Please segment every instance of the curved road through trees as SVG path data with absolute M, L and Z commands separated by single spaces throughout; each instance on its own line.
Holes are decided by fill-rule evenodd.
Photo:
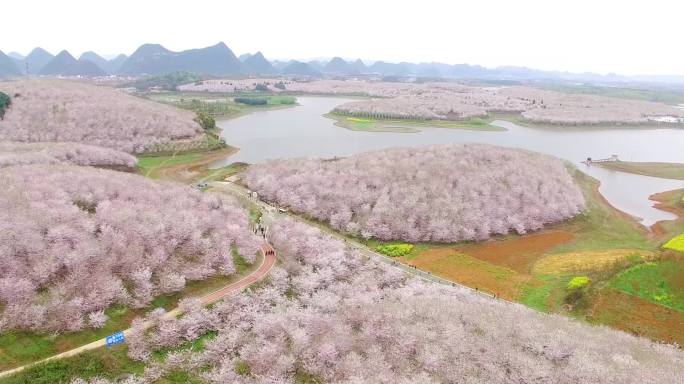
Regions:
M 492 294 L 449 280 L 440 277 L 425 271 L 400 263 L 385 255 L 377 252 L 369 248 L 365 245 L 361 243 L 346 237 L 342 234 L 316 222 L 306 219 L 300 215 L 295 214 L 288 212 L 282 214 L 307 225 L 313 226 L 343 241 L 349 246 L 354 248 L 366 256 L 390 265 L 404 272 L 415 276 L 426 281 L 443 285 L 462 288 L 482 296 L 495 299 L 515 305 L 520 305 L 520 304 L 508 301 Z M 278 212 L 277 208 L 263 201 L 250 197 L 249 190 L 242 186 L 232 182 L 214 182 L 210 184 L 215 190 L 232 194 L 244 199 L 249 199 L 264 213 L 267 220 L 267 224 L 272 220 L 272 216 Z
M 348 239 L 343 235 L 317 223 L 307 220 L 300 216 L 288 212 L 284 214 L 307 225 L 314 226 L 339 239 L 344 240 L 346 244 L 356 249 L 366 256 L 388 264 L 404 272 L 430 282 L 465 289 L 489 298 L 497 298 L 494 295 L 445 279 L 398 262 L 365 246 L 364 244 Z M 271 270 L 276 260 L 276 252 L 266 240 L 262 246 L 261 250 L 264 257 L 262 263 L 254 272 L 238 281 L 200 298 L 201 302 L 205 305 L 213 303 L 226 297 L 239 292 L 263 278 Z M 230 182 L 212 182 L 211 187 L 217 192 L 227 193 L 242 199 L 256 206 L 262 213 L 261 223 L 267 227 L 278 212 L 277 208 L 263 201 L 256 199 L 249 194 L 249 190 L 237 184 Z M 40 363 L 52 360 L 73 356 L 85 351 L 96 349 L 105 346 L 104 338 L 75 349 L 64 352 L 39 361 L 9 370 L 0 373 L 0 377 L 10 375 Z M 165 317 L 174 317 L 180 315 L 181 311 L 177 308 L 164 314 Z M 130 332 L 130 328 L 123 331 L 125 336 Z M 518 304 L 508 302 L 514 305 Z
M 199 298 L 203 305 L 207 305 L 213 303 L 233 294 L 240 292 L 247 287 L 263 279 L 270 271 L 275 264 L 277 255 L 274 249 L 266 241 L 261 247 L 261 251 L 263 256 L 261 264 L 255 271 L 241 279 L 218 290 L 203 296 Z M 74 349 L 22 366 L 2 372 L 0 372 L 0 377 L 8 376 L 21 371 L 35 365 L 52 360 L 64 358 L 76 355 L 83 352 L 103 347 L 105 346 L 105 337 L 98 340 Z M 163 317 L 176 317 L 182 313 L 179 307 L 165 313 Z M 125 336 L 130 333 L 131 327 L 123 331 Z M 152 324 L 143 324 L 144 327 L 148 327 Z

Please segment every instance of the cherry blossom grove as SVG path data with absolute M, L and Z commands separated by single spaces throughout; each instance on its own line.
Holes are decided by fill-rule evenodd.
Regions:
M 184 371 L 209 383 L 294 383 L 296 376 L 304 374 L 326 383 L 636 383 L 675 383 L 684 368 L 684 353 L 675 347 L 659 344 L 606 328 L 592 326 L 559 316 L 542 314 L 520 305 L 503 302 L 458 288 L 419 281 L 388 265 L 372 261 L 317 229 L 285 219 L 273 224 L 270 240 L 280 252 L 281 265 L 275 268 L 268 282 L 251 291 L 225 300 L 209 310 L 189 300 L 183 303 L 188 312 L 183 317 L 168 319 L 159 310 L 136 322 L 150 321 L 155 326 L 145 331 L 139 326 L 128 337 L 129 357 L 148 362 L 143 375 L 126 378 L 122 383 L 153 383 L 171 372 Z M 210 331 L 217 331 L 217 336 L 205 342 L 204 349 L 198 351 L 173 348 Z M 163 361 L 151 358 L 151 352 L 163 348 L 172 348 Z M 93 379 L 90 383 L 107 383 L 106 379 Z
M 215 275 L 231 275 L 235 270 L 232 252 L 233 248 L 248 261 L 253 262 L 260 243 L 250 230 L 247 212 L 235 201 L 208 194 L 175 184 L 150 180 L 138 175 L 88 167 L 44 165 L 31 165 L 0 168 L 0 181 L 4 187 L 0 192 L 0 299 L 3 309 L 0 315 L 0 330 L 15 329 L 46 331 L 72 331 L 88 327 L 101 327 L 107 319 L 102 310 L 116 303 L 137 307 L 147 306 L 154 296 L 181 290 L 189 280 L 200 280 Z
M 333 112 L 350 115 L 380 118 L 454 120 L 488 116 L 492 113 L 520 113 L 525 120 L 536 123 L 575 125 L 622 124 L 636 125 L 653 123 L 657 118 L 668 117 L 684 117 L 684 113 L 673 107 L 664 104 L 643 101 L 619 99 L 599 96 L 573 95 L 524 87 L 510 87 L 510 88 L 475 90 L 463 93 L 435 90 L 418 94 L 403 95 L 393 98 L 383 98 L 345 103 L 335 108 Z
M 452 82 L 429 82 L 413 83 L 347 80 L 319 80 L 315 81 L 286 81 L 285 90 L 269 86 L 272 92 L 293 92 L 309 94 L 369 96 L 373 99 L 353 101 L 337 106 L 332 112 L 356 116 L 392 119 L 459 120 L 499 113 L 520 114 L 523 119 L 533 123 L 573 125 L 624 124 L 630 125 L 653 124 L 664 117 L 671 117 L 676 120 L 684 118 L 683 110 L 661 103 L 590 95 L 565 93 L 522 86 L 502 87 L 484 87 L 470 86 Z M 217 79 L 183 85 L 178 88 L 184 91 L 231 93 L 253 88 L 257 84 L 275 84 L 275 79 L 251 79 L 245 80 Z
M 193 113 L 138 98 L 110 88 L 72 81 L 44 80 L 27 80 L 29 81 L 0 82 L 0 91 L 4 92 L 12 97 L 12 104 L 0 124 L 0 141 L 39 142 L 75 142 L 111 148 L 130 153 L 137 153 L 153 150 L 157 146 L 173 140 L 192 140 L 202 135 L 202 128 L 195 122 Z
M 291 81 L 277 78 L 249 78 L 247 79 L 208 79 L 178 86 L 178 90 L 184 92 L 209 92 L 232 93 L 236 93 L 248 91 L 253 91 L 258 84 L 266 87 L 271 91 L 278 92 L 282 90 L 273 86 L 276 84 L 282 84 L 286 86 L 293 83 Z
M 486 239 L 493 235 L 504 234 L 514 231 L 520 234 L 540 229 L 546 224 L 561 221 L 579 214 L 585 206 L 583 195 L 575 184 L 566 164 L 555 158 L 531 152 L 477 144 L 437 146 L 422 148 L 400 148 L 364 153 L 346 158 L 326 159 L 304 158 L 272 161 L 250 167 L 244 178 L 246 185 L 265 199 L 327 222 L 334 228 L 367 238 L 449 242 Z
M 0 167 L 15 165 L 42 164 L 68 164 L 86 166 L 108 167 L 126 169 L 134 169 L 138 159 L 127 153 L 107 148 L 75 143 L 52 143 L 48 142 L 40 143 L 0 142 Z

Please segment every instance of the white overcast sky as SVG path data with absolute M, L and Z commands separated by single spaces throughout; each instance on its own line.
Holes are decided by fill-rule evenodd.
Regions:
M 16 51 L 24 54 L 37 45 L 55 53 L 65 48 L 76 56 L 89 49 L 101 54 L 132 53 L 141 43 L 159 43 L 172 50 L 202 47 L 224 41 L 237 55 L 260 50 L 270 59 L 329 57 L 335 56 L 391 61 L 432 61 L 479 64 L 489 67 L 501 65 L 517 65 L 543 69 L 628 74 L 684 74 L 684 0 L 621 1 L 605 0 L 476 0 L 470 1 L 438 0 L 242 0 L 236 1 L 116 0 L 112 1 L 78 0 L 4 0 L 0 10 L 0 22 L 3 32 L 0 39 L 0 49 L 6 53 Z

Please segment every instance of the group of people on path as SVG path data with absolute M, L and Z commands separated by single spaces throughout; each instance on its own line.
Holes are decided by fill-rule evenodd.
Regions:
M 266 228 L 263 226 L 262 226 L 260 222 L 257 222 L 256 226 L 254 228 L 254 234 L 258 234 L 260 232 L 262 237 L 265 239 L 265 234 Z

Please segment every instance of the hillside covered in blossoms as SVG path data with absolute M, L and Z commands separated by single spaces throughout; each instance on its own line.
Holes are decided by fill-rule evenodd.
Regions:
M 250 167 L 244 178 L 245 184 L 265 199 L 327 222 L 334 228 L 367 238 L 390 240 L 453 242 L 467 240 L 483 240 L 492 236 L 514 232 L 521 234 L 541 229 L 544 225 L 568 219 L 580 213 L 585 203 L 581 191 L 575 184 L 566 164 L 555 158 L 526 151 L 483 145 L 450 145 L 421 148 L 399 148 L 365 153 L 344 158 L 327 159 L 307 158 L 271 161 Z
M 160 312 L 151 314 L 146 320 L 154 324 L 148 331 L 138 325 L 129 338 L 129 356 L 148 363 L 143 374 L 126 379 L 125 383 L 152 383 L 173 372 L 187 372 L 206 383 L 293 383 L 304 377 L 324 383 L 637 383 L 674 383 L 684 367 L 684 354 L 675 347 L 656 344 L 624 333 L 584 324 L 558 316 L 540 314 L 522 306 L 494 300 L 471 291 L 425 283 L 402 273 L 390 266 L 372 261 L 318 230 L 289 220 L 282 220 L 274 225 L 270 241 L 280 250 L 281 265 L 272 272 L 268 283 L 250 292 L 222 302 L 209 310 L 187 301 L 188 313 L 179 319 L 162 317 Z M 201 349 L 175 348 L 212 331 L 216 336 L 206 340 Z M 153 352 L 170 350 L 162 361 Z M 108 383 L 108 380 L 93 379 L 89 383 Z
M 249 262 L 254 260 L 260 241 L 250 230 L 247 212 L 234 200 L 216 195 L 208 195 L 181 185 L 150 180 L 137 175 L 85 167 L 32 165 L 0 168 L 0 181 L 4 187 L 0 191 L 0 267 L 0 299 L 3 309 L 0 319 L 0 330 L 69 331 L 102 326 L 107 318 L 102 311 L 115 303 L 144 308 L 156 295 L 180 291 L 189 280 L 201 280 L 214 275 L 230 275 L 234 273 L 233 248 Z
M 127 153 L 107 148 L 75 143 L 55 142 L 30 143 L 14 142 L 0 142 L 0 167 L 15 165 L 44 164 L 67 164 L 85 166 L 107 167 L 133 170 L 137 162 L 135 157 Z
M 0 82 L 0 91 L 12 97 L 12 103 L 0 124 L 0 141 L 37 142 L 74 142 L 110 148 L 130 153 L 139 153 L 156 149 L 156 147 L 174 140 L 190 140 L 199 138 L 203 131 L 200 125 L 194 121 L 195 113 L 141 99 L 111 88 L 73 81 L 55 80 L 30 80 L 26 81 Z

